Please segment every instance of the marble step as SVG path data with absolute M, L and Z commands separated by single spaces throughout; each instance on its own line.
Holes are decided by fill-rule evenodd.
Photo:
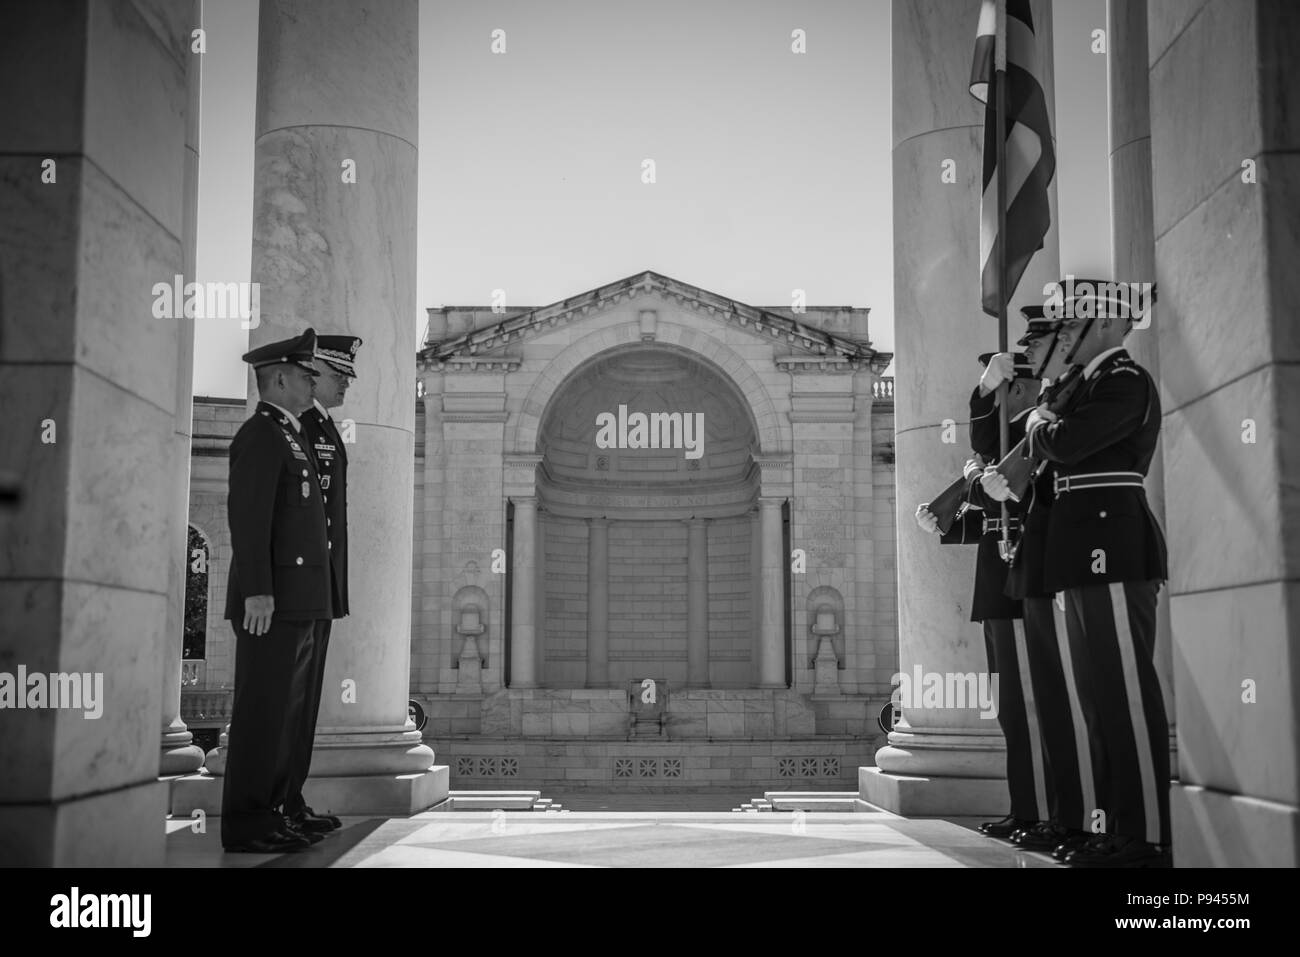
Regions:
M 765 792 L 764 798 L 775 811 L 791 811 L 796 810 L 842 812 L 855 812 L 859 796 L 857 792 L 820 792 Z
M 453 810 L 461 811 L 476 810 L 531 810 L 541 795 L 539 791 L 452 791 L 449 795 Z

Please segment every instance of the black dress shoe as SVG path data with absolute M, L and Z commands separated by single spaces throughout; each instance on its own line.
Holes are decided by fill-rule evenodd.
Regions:
M 331 815 L 318 815 L 310 807 L 289 819 L 292 825 L 299 830 L 309 833 L 316 833 L 325 834 L 341 827 L 341 821 L 338 817 Z
M 1135 839 L 1114 835 L 1109 840 L 1093 842 L 1072 852 L 1065 858 L 1065 862 L 1072 867 L 1089 868 L 1165 868 L 1172 866 L 1171 855 L 1168 847 L 1152 844 Z
M 1024 850 L 1035 851 L 1049 851 L 1060 845 L 1068 836 L 1068 830 L 1060 824 L 1049 822 L 1044 822 L 1018 833 L 1015 843 Z
M 1069 830 L 1066 837 L 1057 847 L 1053 849 L 1051 855 L 1055 860 L 1063 862 L 1070 853 L 1085 846 L 1097 836 L 1090 832 L 1079 830 Z
M 1037 823 L 1016 818 L 1010 814 L 1002 819 L 992 822 L 987 822 L 979 826 L 978 831 L 988 836 L 1007 840 L 1017 830 L 1032 826 Z
M 281 826 L 280 833 L 287 835 L 304 842 L 308 845 L 314 845 L 324 839 L 322 834 L 301 829 L 294 824 L 286 820 Z
M 278 830 L 262 836 L 242 842 L 224 845 L 224 850 L 229 853 L 279 854 L 295 852 L 311 845 L 307 839 Z

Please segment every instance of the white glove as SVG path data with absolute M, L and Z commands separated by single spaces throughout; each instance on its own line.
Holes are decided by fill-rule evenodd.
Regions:
M 987 394 L 996 390 L 1001 382 L 1013 380 L 1014 376 L 1014 356 L 1009 353 L 998 353 L 992 356 L 979 381 L 979 385 Z
M 1045 405 L 1041 405 L 1030 412 L 1026 420 L 1026 432 L 1031 431 L 1036 427 L 1057 421 L 1058 417 L 1055 413 L 1051 412 Z
M 984 463 L 978 458 L 967 460 L 963 470 L 963 477 L 968 482 L 981 473 L 984 467 Z
M 1008 500 L 1010 496 L 1009 484 L 1004 476 L 997 472 L 995 467 L 991 466 L 985 469 L 980 479 L 984 491 L 990 498 L 1000 502 Z
M 928 510 L 928 503 L 923 503 L 917 507 L 915 515 L 916 522 L 920 528 L 928 533 L 936 533 L 938 530 L 938 518 Z

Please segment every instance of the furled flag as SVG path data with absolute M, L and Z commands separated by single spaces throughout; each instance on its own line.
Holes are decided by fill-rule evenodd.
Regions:
M 980 215 L 982 308 L 987 314 L 998 316 L 1000 299 L 1010 300 L 1033 254 L 1041 248 L 1050 224 L 1048 186 L 1055 172 L 1055 154 L 1045 96 L 1037 76 L 1038 56 L 1029 0 L 1006 0 L 1005 33 L 1006 116 L 1000 126 L 1006 141 L 1006 237 L 998 235 L 996 140 L 999 129 L 994 79 L 998 0 L 984 0 L 981 10 L 969 92 L 985 105 L 982 194 Z M 997 245 L 1006 241 L 1006 291 L 1001 290 L 997 264 Z

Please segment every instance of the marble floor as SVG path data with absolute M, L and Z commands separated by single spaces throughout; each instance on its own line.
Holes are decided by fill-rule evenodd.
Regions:
M 636 795 L 584 792 L 548 795 L 567 808 L 561 812 L 427 812 L 408 818 L 344 818 L 344 827 L 308 850 L 286 855 L 223 854 L 217 818 L 199 835 L 186 819 L 168 820 L 167 867 L 359 868 L 368 867 L 1058 867 L 1048 856 L 1020 851 L 974 831 L 975 819 L 906 819 L 881 810 L 864 813 L 804 812 L 737 813 L 700 807 L 699 795 Z M 707 805 L 735 806 L 735 795 L 719 795 Z

